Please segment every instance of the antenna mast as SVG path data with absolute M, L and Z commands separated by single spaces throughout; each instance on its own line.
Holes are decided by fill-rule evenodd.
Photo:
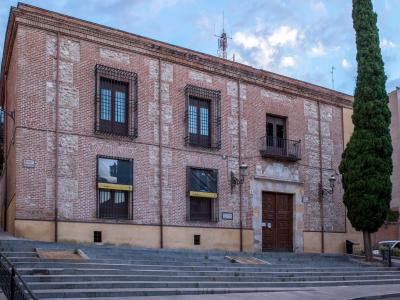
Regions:
M 332 66 L 331 70 L 330 74 L 331 72 L 332 87 L 333 90 L 334 88 L 334 72 L 335 68 L 336 67 Z
M 224 59 L 227 59 L 228 38 L 228 37 L 225 31 L 224 24 L 224 11 L 223 13 L 223 24 L 222 31 L 221 35 L 217 36 L 218 38 L 218 56 Z

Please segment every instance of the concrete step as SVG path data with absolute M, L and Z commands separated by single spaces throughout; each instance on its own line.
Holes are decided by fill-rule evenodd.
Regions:
M 346 281 L 369 280 L 376 280 L 393 279 L 400 280 L 400 273 L 396 274 L 364 275 L 349 276 L 351 275 L 313 275 L 302 276 L 304 275 L 282 274 L 273 276 L 269 275 L 257 276 L 240 276 L 240 273 L 236 276 L 182 276 L 142 275 L 57 275 L 53 276 L 39 275 L 23 276 L 24 280 L 29 283 L 44 283 L 85 282 L 127 282 L 144 281 L 159 282 L 163 281 L 168 282 L 172 281 L 185 282 L 283 282 L 314 281 Z
M 48 300 L 56 298 L 68 298 L 77 300 L 79 299 L 86 300 L 96 297 L 118 299 L 125 297 L 152 296 L 162 296 L 185 295 L 194 295 L 217 294 L 240 293 L 274 292 L 284 291 L 288 291 L 288 288 L 281 289 L 273 288 L 233 288 L 229 289 L 221 288 L 206 289 L 202 288 L 188 289 L 183 288 L 181 289 L 171 289 L 167 288 L 161 289 L 139 289 L 129 288 L 127 289 L 112 290 L 106 289 L 100 289 L 96 291 L 88 290 L 74 290 L 71 294 L 66 290 L 62 291 L 62 290 L 55 292 L 51 290 L 39 290 L 35 291 L 35 295 L 39 297 L 42 300 Z M 289 289 L 295 291 L 298 289 Z
M 361 285 L 365 285 L 400 284 L 400 279 L 375 279 L 373 280 L 362 280 L 332 281 L 328 280 L 322 281 L 286 281 L 282 282 L 278 281 L 254 282 L 215 282 L 209 281 L 199 282 L 177 281 L 162 281 L 158 282 L 152 281 L 115 281 L 111 282 L 107 281 L 99 282 L 101 281 L 93 282 L 88 281 L 84 282 L 41 282 L 32 282 L 29 284 L 30 288 L 34 291 L 38 289 L 66 289 L 70 290 L 75 289 L 104 289 L 139 288 L 223 288 L 246 287 L 300 287 L 323 286 Z
M 234 287 L 236 292 L 247 291 L 257 292 L 262 291 L 268 291 L 268 288 L 292 288 L 330 286 L 353 286 L 372 285 L 399 284 L 400 280 L 383 280 L 377 281 L 361 280 L 359 281 L 344 281 L 294 282 L 252 283 L 241 284 L 239 283 L 227 283 L 221 286 L 221 283 L 197 283 L 195 287 L 185 287 L 177 283 L 164 283 L 167 287 L 146 288 L 147 285 L 154 286 L 154 283 L 150 282 L 149 283 L 139 282 L 140 288 L 134 287 L 137 284 L 128 283 L 129 287 L 122 288 L 117 286 L 113 288 L 102 286 L 96 286 L 89 288 L 86 284 L 85 288 L 79 288 L 75 285 L 77 289 L 71 289 L 71 286 L 65 286 L 59 285 L 61 289 L 54 289 L 54 286 L 47 288 L 43 285 L 34 287 L 34 294 L 41 299 L 44 298 L 62 298 L 107 297 L 149 296 L 162 295 L 190 295 L 190 291 L 196 291 L 196 294 L 207 294 L 216 293 L 223 290 L 227 293 L 234 292 Z
M 21 275 L 46 275 L 50 276 L 55 275 L 91 275 L 89 276 L 98 275 L 143 275 L 147 276 L 151 275 L 170 276 L 246 276 L 250 277 L 265 276 L 305 276 L 316 275 L 339 276 L 343 275 L 345 276 L 374 275 L 391 275 L 400 274 L 399 270 L 393 270 L 388 268 L 378 271 L 360 270 L 356 271 L 350 270 L 326 271 L 310 271 L 306 270 L 300 271 L 290 272 L 286 270 L 282 271 L 258 271 L 254 272 L 246 270 L 236 271 L 207 271 L 163 270 L 154 269 L 144 270 L 131 270 L 109 269 L 104 269 L 80 268 L 75 269 L 53 268 L 38 269 L 24 268 L 19 268 L 18 270 Z
M 147 270 L 151 269 L 166 270 L 185 270 L 192 271 L 196 270 L 211 271 L 242 271 L 246 270 L 257 271 L 285 271 L 289 272 L 298 271 L 322 271 L 361 270 L 365 270 L 367 269 L 372 271 L 387 270 L 387 268 L 383 267 L 324 267 L 324 268 L 312 266 L 294 267 L 274 266 L 268 265 L 260 267 L 260 265 L 243 265 L 233 264 L 226 266 L 212 266 L 190 265 L 164 265 L 156 264 L 152 265 L 130 264 L 101 264 L 89 261 L 83 262 L 64 262 L 56 261 L 52 262 L 44 261 L 36 261 L 34 262 L 18 262 L 13 264 L 18 268 L 32 268 L 39 269 L 48 268 L 74 268 L 110 269 L 131 270 Z

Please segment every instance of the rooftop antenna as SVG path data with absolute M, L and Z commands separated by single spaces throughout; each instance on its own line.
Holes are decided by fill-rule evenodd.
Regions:
M 229 38 L 225 31 L 224 22 L 224 11 L 222 16 L 223 20 L 222 32 L 220 35 L 216 35 L 214 36 L 218 37 L 218 56 L 224 59 L 227 59 L 227 53 L 228 43 L 228 39 L 232 39 L 231 38 L 230 36 Z
M 334 72 L 335 68 L 333 65 L 331 68 L 331 73 L 330 71 L 331 75 L 332 85 L 332 89 L 334 89 Z

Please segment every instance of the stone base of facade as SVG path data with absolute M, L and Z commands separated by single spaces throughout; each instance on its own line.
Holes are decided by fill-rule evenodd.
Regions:
M 152 248 L 160 248 L 160 227 L 155 225 L 110 224 L 106 223 L 61 222 L 58 222 L 58 237 L 60 242 L 68 242 L 93 243 L 93 231 L 102 231 L 102 242 L 112 244 L 128 244 L 134 246 Z M 188 227 L 163 226 L 164 248 L 174 248 L 208 250 L 240 251 L 240 229 L 218 228 Z M 15 220 L 15 236 L 42 241 L 54 241 L 54 221 L 19 220 Z M 253 251 L 253 230 L 243 229 L 243 247 L 244 251 Z M 200 245 L 194 245 L 194 235 L 200 235 Z

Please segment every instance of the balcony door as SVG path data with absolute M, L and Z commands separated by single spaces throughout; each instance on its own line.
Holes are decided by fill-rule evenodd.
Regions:
M 268 152 L 272 154 L 285 156 L 287 151 L 286 148 L 286 118 L 279 117 L 267 115 L 266 126 L 266 144 Z

